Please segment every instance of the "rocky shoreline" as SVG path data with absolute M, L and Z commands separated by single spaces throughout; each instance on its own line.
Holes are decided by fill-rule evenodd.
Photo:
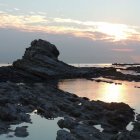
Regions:
M 136 76 L 137 75 L 124 74 L 118 71 L 117 70 L 116 68 L 112 67 L 103 67 L 105 68 L 97 67 L 75 67 L 67 64 L 63 62 L 58 59 L 59 54 L 60 54 L 55 45 L 52 44 L 46 41 L 39 39 L 40 40 L 35 40 L 31 42 L 31 46 L 30 47 L 26 49 L 24 56 L 20 59 L 14 62 L 12 66 L 10 66 L 0 67 L 0 82 L 10 81 L 13 82 L 41 82 L 52 79 L 57 79 L 86 78 L 96 78 L 100 77 L 112 79 L 117 80 L 134 81 L 138 82 L 140 81 L 140 77 Z M 140 67 L 136 67 L 137 69 Z
M 14 62 L 12 66 L 2 67 L 0 69 L 0 134 L 6 134 L 12 131 L 16 137 L 25 137 L 29 135 L 27 131 L 28 128 L 24 126 L 22 127 L 18 127 L 14 130 L 10 130 L 10 125 L 17 124 L 24 122 L 31 123 L 30 114 L 31 113 L 36 110 L 38 115 L 50 119 L 60 117 L 64 117 L 64 119 L 58 121 L 59 127 L 68 129 L 69 131 L 61 129 L 57 133 L 57 140 L 136 140 L 140 139 L 140 122 L 139 115 L 137 115 L 137 120 L 135 120 L 135 114 L 133 109 L 128 105 L 124 103 L 107 103 L 100 101 L 90 101 L 87 97 L 82 98 L 70 93 L 58 89 L 57 79 L 74 78 L 92 78 L 105 77 L 110 79 L 114 79 L 132 81 L 140 81 L 140 77 L 132 75 L 125 75 L 119 72 L 117 72 L 115 68 L 78 68 L 68 65 L 63 62 L 58 60 L 59 52 L 56 47 L 52 44 L 46 41 L 39 39 L 40 40 L 35 40 L 31 43 L 31 47 L 27 48 L 25 53 L 22 59 Z M 130 131 L 127 130 L 126 127 L 130 122 L 134 122 L 134 128 Z M 94 125 L 101 125 L 103 131 L 98 130 Z

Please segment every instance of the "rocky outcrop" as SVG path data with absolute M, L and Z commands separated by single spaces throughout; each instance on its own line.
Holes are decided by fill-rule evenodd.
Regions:
M 131 70 L 137 72 L 135 73 L 140 73 L 140 66 L 135 66 L 137 67 L 129 67 L 125 69 L 127 70 Z
M 21 60 L 18 60 L 13 63 L 14 68 L 23 70 L 33 75 L 35 75 L 43 78 L 47 78 L 51 76 L 52 77 L 71 76 L 78 74 L 76 73 L 80 74 L 81 72 L 82 71 L 78 72 L 78 68 L 73 67 L 64 63 L 64 62 L 58 60 L 59 52 L 56 47 L 56 46 L 46 41 L 39 39 L 40 40 L 35 40 L 31 42 L 31 46 L 30 47 L 26 49 L 25 53 Z
M 75 78 L 94 78 L 101 77 L 118 80 L 135 81 L 140 81 L 140 77 L 136 75 L 131 75 L 127 74 L 127 75 L 117 71 L 117 69 L 112 67 L 101 68 L 97 67 L 84 67 L 80 68 L 71 66 L 63 62 L 58 59 L 60 53 L 59 52 L 55 45 L 52 44 L 47 41 L 39 39 L 40 40 L 36 40 L 32 41 L 30 47 L 26 49 L 24 56 L 19 60 L 15 61 L 12 66 L 2 67 L 0 67 L 0 82 L 10 81 L 15 82 L 43 82 L 47 80 L 54 79 Z

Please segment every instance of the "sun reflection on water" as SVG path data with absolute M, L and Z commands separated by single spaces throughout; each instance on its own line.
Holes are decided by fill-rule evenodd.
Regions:
M 65 91 L 66 91 L 77 94 L 78 96 L 83 97 L 87 97 L 91 100 L 99 100 L 107 102 L 123 102 L 129 104 L 129 105 L 137 110 L 137 112 L 140 112 L 140 90 L 139 88 L 135 88 L 135 86 L 140 86 L 140 82 L 122 82 L 121 80 L 122 85 L 117 85 L 114 83 L 119 83 L 121 81 L 116 81 L 112 84 L 100 82 L 100 83 L 88 80 L 82 79 L 75 79 L 71 80 L 66 80 L 59 82 L 59 88 Z
M 123 100 L 124 99 L 123 95 L 124 89 L 125 87 L 120 85 L 110 84 L 106 84 L 102 86 L 103 87 L 99 89 L 99 93 L 101 94 L 100 97 L 101 95 L 100 99 L 105 101 L 108 102 L 119 102 Z

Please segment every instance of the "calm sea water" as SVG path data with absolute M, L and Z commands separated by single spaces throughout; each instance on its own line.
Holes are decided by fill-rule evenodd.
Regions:
M 85 64 L 82 63 L 78 64 L 69 64 L 76 67 L 111 67 L 113 65 L 110 63 L 101 63 L 89 64 Z
M 11 133 L 1 135 L 0 138 L 0 140 L 22 140 L 20 139 L 27 140 L 56 140 L 57 133 L 58 129 L 59 131 L 60 129 L 57 124 L 58 120 L 63 119 L 59 117 L 53 120 L 48 120 L 44 118 L 43 118 L 40 116 L 33 113 L 31 116 L 32 123 L 31 124 L 27 123 L 23 123 L 19 125 L 11 125 L 11 129 L 14 130 L 17 126 L 19 127 L 24 126 L 28 126 L 27 131 L 29 132 L 29 136 L 28 136 L 24 138 L 15 137 L 14 135 L 15 134 L 11 132 Z M 9 137 L 9 136 L 13 136 L 14 137 Z
M 133 108 L 137 111 L 136 112 L 140 113 L 140 88 L 136 88 L 136 87 L 140 87 L 140 82 L 129 82 L 117 80 L 112 80 L 101 78 L 99 79 L 112 81 L 115 82 L 111 84 L 109 83 L 101 82 L 99 83 L 97 82 L 84 79 L 76 79 L 64 80 L 59 82 L 59 88 L 65 91 L 66 91 L 77 94 L 78 96 L 83 97 L 87 97 L 91 100 L 101 100 L 107 102 L 123 102 L 128 104 Z M 74 66 L 82 67 L 86 66 L 87 67 L 95 66 L 96 67 L 109 67 L 113 65 L 109 64 L 74 64 Z M 140 75 L 136 73 L 131 71 L 123 71 L 124 74 L 131 74 L 138 75 L 138 76 Z M 118 85 L 114 83 L 122 83 L 122 85 Z M 114 66 L 112 67 L 117 67 L 118 69 L 123 67 Z M 123 68 L 125 68 L 124 66 Z
M 135 86 L 140 87 L 140 82 L 128 82 L 116 80 L 113 82 L 118 83 L 122 83 L 122 85 L 111 84 L 102 82 L 98 83 L 97 82 L 84 79 L 69 79 L 67 80 L 59 81 L 58 86 L 61 89 L 75 94 L 81 97 L 87 97 L 91 100 L 101 100 L 107 102 L 124 102 L 128 104 L 133 108 L 137 111 L 136 112 L 140 113 L 140 88 L 134 88 L 137 87 Z M 38 115 L 32 114 L 31 117 L 33 124 L 29 124 L 25 123 L 19 125 L 22 126 L 28 126 L 28 128 L 29 136 L 23 139 L 28 140 L 40 140 L 38 139 L 45 140 L 55 140 L 56 138 L 57 131 L 61 129 L 57 125 L 58 120 L 62 118 L 57 118 L 53 120 L 49 120 L 42 118 Z M 93 67 L 91 66 L 98 67 L 109 67 L 112 65 L 110 64 L 71 64 L 78 67 Z M 11 138 L 7 138 L 8 134 L 0 136 L 0 140 L 5 140 L 9 139 L 14 140 L 19 140 L 24 138 L 19 138 L 15 137 Z M 130 73 L 130 71 L 123 71 L 125 74 Z M 17 126 L 12 126 L 10 127 L 14 129 Z M 137 73 L 131 72 L 135 75 Z M 109 80 L 107 79 L 102 79 L 105 80 Z M 4 66 L 2 65 L 4 64 L 0 65 L 0 66 Z M 5 66 L 7 65 L 6 63 Z
M 12 64 L 0 64 L 0 67 L 4 66 L 8 66 Z
M 97 82 L 84 79 L 76 79 L 72 80 L 64 80 L 59 82 L 59 88 L 65 91 L 67 91 L 73 93 L 81 97 L 87 97 L 91 100 L 99 100 L 107 102 L 123 102 L 128 104 L 133 108 L 137 110 L 135 111 L 140 113 L 140 88 L 135 88 L 135 86 L 140 86 L 140 82 L 136 83 L 137 82 L 132 82 L 114 81 L 115 82 L 120 82 L 123 84 L 121 85 L 117 85 L 113 83 L 114 84 L 104 83 L 103 82 L 97 83 Z

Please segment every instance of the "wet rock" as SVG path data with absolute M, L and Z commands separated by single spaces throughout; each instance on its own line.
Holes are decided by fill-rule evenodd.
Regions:
M 139 73 L 140 73 L 140 66 L 136 66 L 134 67 L 135 66 L 126 68 L 127 70 L 131 70 L 136 72 Z
M 132 140 L 139 140 L 140 138 L 140 131 L 131 131 L 130 135 Z
M 61 129 L 62 128 L 72 129 L 77 125 L 79 124 L 77 122 L 72 119 L 74 118 L 71 118 L 65 117 L 64 120 L 62 119 L 58 121 L 58 125 Z
M 16 120 L 17 118 L 17 116 L 16 109 L 12 107 L 13 108 L 9 107 L 11 108 L 5 107 L 0 107 L 0 119 L 4 121 L 10 121 L 8 122 Z
M 27 126 L 23 126 L 21 127 L 16 127 L 15 132 L 15 136 L 20 137 L 26 137 L 30 134 L 27 132 Z
M 135 140 L 130 136 L 130 132 L 128 131 L 123 131 L 125 132 L 120 132 L 119 134 L 111 138 L 113 139 L 110 140 Z
M 11 130 L 9 130 L 9 125 L 2 121 L 0 121 L 0 135 L 3 134 L 7 133 Z
M 23 70 L 33 75 L 35 75 L 44 79 L 49 78 L 49 76 L 59 76 L 68 74 L 72 75 L 75 73 L 76 75 L 76 72 L 78 69 L 68 65 L 58 60 L 59 52 L 56 47 L 56 46 L 44 40 L 38 39 L 40 40 L 35 40 L 31 42 L 31 46 L 28 48 L 27 48 L 23 57 L 21 60 L 18 60 L 13 63 L 14 68 Z
M 79 140 L 77 139 L 70 133 L 64 130 L 60 130 L 57 132 L 57 136 L 56 140 Z
M 53 119 L 55 117 L 53 113 L 53 112 L 45 110 L 46 109 L 41 108 L 37 108 L 37 114 L 38 114 L 48 119 Z
M 140 122 L 136 121 L 132 124 L 134 125 L 134 129 L 132 130 L 136 131 L 139 131 L 140 133 Z
M 57 89 L 54 85 L 47 83 L 36 83 L 20 85 L 15 83 L 8 82 L 6 83 L 0 83 L 0 98 L 2 103 L 0 106 L 0 122 L 8 126 L 4 127 L 6 126 L 0 128 L 0 134 L 8 132 L 11 124 L 18 124 L 25 121 L 30 123 L 30 117 L 29 113 L 31 113 L 35 110 L 37 110 L 37 113 L 43 117 L 50 119 L 54 118 L 59 116 L 64 117 L 64 120 L 59 120 L 58 125 L 62 128 L 66 128 L 70 130 L 70 135 L 75 138 L 79 140 L 94 139 L 99 139 L 104 140 L 104 137 L 106 137 L 106 140 L 110 140 L 111 135 L 116 135 L 115 131 L 119 131 L 126 127 L 127 124 L 131 121 L 133 121 L 134 115 L 133 117 L 134 112 L 129 106 L 123 103 L 107 103 L 100 101 L 95 101 L 85 100 L 84 98 L 75 96 L 67 92 Z M 92 125 L 101 124 L 102 128 L 104 128 L 104 132 L 101 132 Z M 105 128 L 103 124 L 107 124 Z M 6 88 L 6 94 L 4 93 Z M 7 101 L 4 103 L 5 99 Z M 81 103 L 81 105 L 78 104 Z M 28 134 L 24 135 L 25 136 Z
M 139 113 L 136 117 L 137 120 L 140 121 L 140 115 Z
M 91 126 L 88 126 L 84 124 L 79 124 L 81 125 L 77 125 L 73 130 L 72 128 L 71 133 L 75 135 L 78 140 L 88 140 L 86 139 L 91 140 L 109 140 L 110 138 L 110 136 L 105 134 L 106 133 L 102 133 L 97 129 Z

